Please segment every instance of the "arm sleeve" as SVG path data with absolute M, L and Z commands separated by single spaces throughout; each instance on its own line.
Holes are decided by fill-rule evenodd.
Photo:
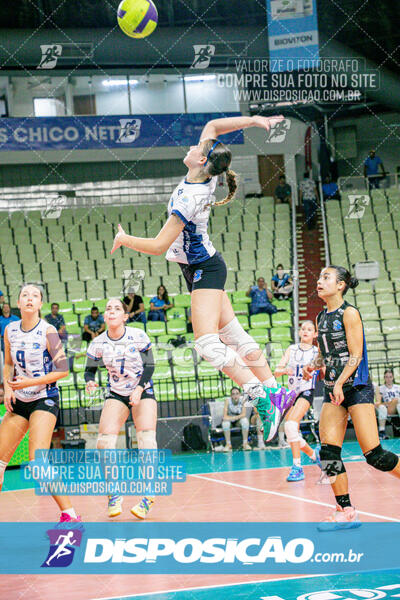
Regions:
M 138 384 L 143 387 L 150 381 L 155 369 L 155 363 L 153 353 L 151 348 L 147 349 L 149 350 L 142 351 L 143 372 L 139 381 Z
M 87 358 L 87 361 L 84 374 L 84 378 L 86 383 L 90 381 L 94 381 L 97 370 L 97 365 L 93 363 L 92 359 Z

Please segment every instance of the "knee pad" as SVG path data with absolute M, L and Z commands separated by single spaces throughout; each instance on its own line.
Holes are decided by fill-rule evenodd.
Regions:
M 326 473 L 327 476 L 332 477 L 339 475 L 346 471 L 344 464 L 341 457 L 341 447 L 329 444 L 321 444 L 320 457 L 321 462 L 322 466 L 322 470 Z
M 8 463 L 1 460 L 0 461 L 0 486 L 1 486 L 4 480 L 4 474 Z
M 364 455 L 368 464 L 373 467 L 377 469 L 385 472 L 392 471 L 397 465 L 399 461 L 399 457 L 395 454 L 389 451 L 383 449 L 380 443 L 378 446 L 366 453 Z
M 261 349 L 255 341 L 244 329 L 236 317 L 234 319 L 219 331 L 219 337 L 222 342 L 231 348 L 232 348 L 243 358 L 252 351 Z
M 381 404 L 381 405 L 378 406 L 378 418 L 381 419 L 386 419 L 388 414 L 387 407 Z
M 116 449 L 117 439 L 118 436 L 114 434 L 99 434 L 97 439 L 96 448 L 99 449 Z
M 145 449 L 152 450 L 157 449 L 156 433 L 155 430 L 142 430 L 136 432 L 137 444 L 139 449 Z
M 195 342 L 194 348 L 201 357 L 209 362 L 214 367 L 219 370 L 221 370 L 227 366 L 233 366 L 237 360 L 237 354 L 228 346 L 222 342 L 217 334 L 205 334 L 197 339 Z
M 228 431 L 231 427 L 231 422 L 229 421 L 223 421 L 222 424 L 222 428 L 224 431 Z
M 297 422 L 295 421 L 287 420 L 284 425 L 284 429 L 287 440 L 288 443 L 301 442 L 302 438 L 302 437 L 299 431 L 299 426 Z
M 244 429 L 249 429 L 249 421 L 247 417 L 243 417 L 240 421 L 241 427 Z

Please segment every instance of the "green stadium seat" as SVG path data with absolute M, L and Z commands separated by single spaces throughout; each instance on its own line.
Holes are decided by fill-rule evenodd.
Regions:
M 248 330 L 249 328 L 249 321 L 248 316 L 244 315 L 237 315 L 237 318 L 239 322 L 245 330 Z
M 66 387 L 75 386 L 74 377 L 72 372 L 70 372 L 67 376 L 59 380 L 58 381 L 58 386 L 61 387 Z
M 253 328 L 262 328 L 269 329 L 271 326 L 270 315 L 266 313 L 262 313 L 258 314 L 252 315 L 250 317 L 250 327 Z
M 199 379 L 199 383 L 200 397 L 204 399 L 213 399 L 221 397 L 225 395 L 221 380 L 219 378 L 217 379 L 205 378 L 207 379 Z
M 148 321 L 147 323 L 146 330 L 148 334 L 148 335 L 157 336 L 155 337 L 160 336 L 166 333 L 166 327 L 165 322 L 159 321 Z
M 195 367 L 193 361 L 191 361 L 193 362 L 185 365 L 174 365 L 174 377 L 177 378 L 195 377 L 196 373 L 195 371 Z
M 280 341 L 286 341 L 290 344 L 291 338 L 291 331 L 289 327 L 275 327 L 270 330 L 271 341 L 275 342 Z
M 168 321 L 174 319 L 181 319 L 185 320 L 186 318 L 185 308 L 183 307 L 178 307 L 174 306 L 169 310 L 167 311 L 166 316 Z
M 87 385 L 86 384 L 84 377 L 84 373 L 83 371 L 79 371 L 75 374 L 76 376 L 76 384 L 77 388 L 83 388 Z
M 251 303 L 251 298 L 246 296 L 246 291 L 244 290 L 237 290 L 239 291 L 234 291 L 232 294 L 232 302 L 236 304 L 237 303 L 247 303 L 247 304 Z
M 209 362 L 203 360 L 198 364 L 197 369 L 199 378 L 200 377 L 207 377 L 211 376 L 216 375 L 217 371 Z
M 186 308 L 190 307 L 191 303 L 191 298 L 190 294 L 179 294 L 173 297 L 174 308 L 175 307 L 176 308 L 180 307 L 181 308 Z
M 394 294 L 389 294 L 391 293 L 385 294 L 381 293 L 377 293 L 376 296 L 376 304 L 379 306 L 390 305 L 394 305 L 395 303 L 395 299 Z
M 136 322 L 127 323 L 127 327 L 135 328 L 138 329 L 145 330 L 145 326 L 142 322 L 138 321 L 134 321 Z
M 154 344 L 152 350 L 156 365 L 167 365 L 169 364 L 168 359 L 169 361 L 169 357 L 168 350 L 163 347 L 161 347 L 157 344 Z
M 159 381 L 155 388 L 155 395 L 157 400 L 161 402 L 166 401 L 172 401 L 176 399 L 175 389 L 174 385 L 172 381 Z
M 253 328 L 249 330 L 249 334 L 257 343 L 262 344 L 266 344 L 269 340 L 269 338 L 268 329 L 264 328 Z
M 185 379 L 176 381 L 177 399 L 180 400 L 196 400 L 199 396 L 199 392 L 197 383 L 195 379 Z M 192 377 L 189 373 L 186 377 Z
M 172 320 L 167 322 L 167 331 L 169 334 L 173 334 L 177 335 L 181 334 L 185 334 L 187 330 L 187 324 L 185 320 L 181 319 L 174 319 Z
M 378 321 L 367 321 L 365 322 L 364 323 L 364 329 L 365 335 L 368 342 L 368 338 L 372 335 L 381 335 L 381 331 L 380 322 Z M 371 339 L 369 339 L 369 341 L 371 341 Z
M 290 327 L 292 324 L 292 317 L 291 313 L 287 312 L 278 312 L 276 313 L 271 315 L 272 327 L 279 326 L 286 326 Z
M 155 370 L 153 374 L 152 379 L 156 381 L 161 380 L 167 380 L 172 378 L 171 370 L 169 366 L 170 365 L 158 365 L 156 364 Z
M 382 332 L 387 335 L 388 334 L 400 334 L 400 320 L 398 319 L 384 319 L 382 322 Z
M 75 357 L 73 362 L 73 366 L 74 372 L 84 371 L 85 370 L 86 362 L 86 356 L 81 356 L 83 357 Z
M 65 395 L 63 393 L 60 405 L 62 410 L 75 409 L 80 407 L 80 396 L 78 391 L 73 391 Z
M 78 335 L 82 334 L 83 328 L 84 327 L 81 327 L 77 321 L 72 322 L 74 323 L 69 323 L 66 328 L 69 335 L 70 334 L 78 334 Z
M 399 309 L 397 305 L 396 304 L 388 305 L 390 304 L 386 305 L 383 305 L 379 307 L 381 320 L 382 319 L 392 319 L 397 317 L 398 319 L 399 315 Z M 364 313 L 363 314 L 363 318 L 365 318 Z
M 232 305 L 233 310 L 236 315 L 248 315 L 248 304 L 246 303 L 236 303 Z
M 371 321 L 379 319 L 379 316 L 377 307 L 373 305 L 368 307 L 363 307 L 362 313 L 362 317 L 363 321 Z
M 276 308 L 285 310 L 287 312 L 291 313 L 292 311 L 292 305 L 291 300 L 274 300 L 273 304 L 277 307 Z

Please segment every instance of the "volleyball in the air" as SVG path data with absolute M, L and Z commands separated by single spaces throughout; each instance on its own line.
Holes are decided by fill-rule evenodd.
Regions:
M 123 0 L 119 5 L 117 15 L 119 25 L 123 32 L 127 35 L 134 38 L 144 38 L 151 34 L 155 29 L 158 22 L 158 15 L 156 7 L 152 1 L 153 0 Z

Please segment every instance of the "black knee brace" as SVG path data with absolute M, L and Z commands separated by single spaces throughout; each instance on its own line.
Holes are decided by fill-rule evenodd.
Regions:
M 341 457 L 341 447 L 335 445 L 327 444 L 321 444 L 320 457 L 321 462 L 322 466 L 322 470 L 330 477 L 337 476 L 346 471 L 344 464 Z
M 368 464 L 377 469 L 385 472 L 392 471 L 397 465 L 399 461 L 399 457 L 395 454 L 389 451 L 383 449 L 381 445 L 379 445 L 366 453 L 364 455 Z

